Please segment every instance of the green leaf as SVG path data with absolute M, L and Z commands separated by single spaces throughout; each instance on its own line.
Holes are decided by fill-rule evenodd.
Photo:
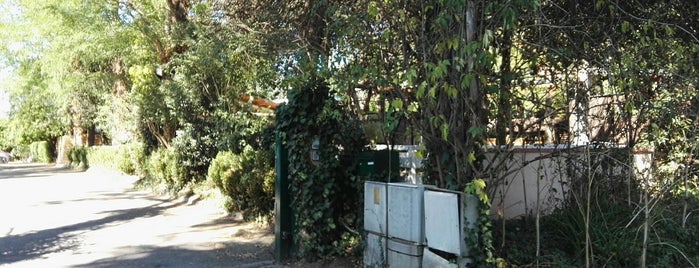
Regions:
M 426 86 L 426 82 L 424 81 L 422 81 L 418 87 L 418 89 L 416 93 L 416 97 L 419 99 L 423 97 L 425 94 Z
M 395 110 L 401 110 L 403 107 L 403 103 L 402 99 L 393 99 L 391 102 L 391 107 L 395 108 Z
M 461 81 L 461 88 L 465 89 L 470 87 L 473 77 L 474 76 L 470 73 L 464 73 L 466 74 L 462 74 Z
M 430 88 L 428 93 L 431 98 L 436 98 L 436 94 L 437 88 L 438 87 L 434 86 Z
M 470 43 L 466 45 L 465 50 L 468 55 L 472 55 L 477 51 L 478 45 L 476 42 L 470 42 Z
M 468 155 L 467 160 L 468 163 L 470 164 L 474 163 L 474 162 L 476 159 L 475 154 L 474 152 L 470 152 Z
M 483 132 L 483 128 L 474 126 L 471 126 L 468 130 L 468 132 L 471 136 L 472 138 L 476 138 L 478 136 Z
M 447 123 L 443 123 L 440 128 L 442 137 L 442 139 L 447 140 L 448 140 L 449 132 L 449 124 Z
M 375 1 L 371 1 L 368 6 L 367 9 L 367 13 L 370 17 L 377 18 L 379 12 L 377 4 Z
M 627 21 L 623 21 L 621 25 L 621 29 L 622 33 L 627 33 L 630 29 L 630 23 Z

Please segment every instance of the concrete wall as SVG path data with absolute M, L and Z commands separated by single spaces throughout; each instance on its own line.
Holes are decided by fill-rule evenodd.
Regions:
M 491 198 L 491 215 L 508 219 L 525 215 L 546 214 L 552 211 L 564 200 L 569 189 L 570 178 L 567 174 L 566 155 L 557 153 L 558 149 L 548 148 L 529 148 L 523 147 L 513 151 L 510 158 L 505 160 L 503 164 L 506 168 L 499 174 L 494 174 L 487 183 L 494 189 Z M 494 161 L 495 153 L 488 153 L 486 165 Z
M 591 172 L 596 172 L 596 178 L 605 178 L 610 181 L 616 178 L 629 179 L 623 162 L 614 159 L 607 153 L 608 149 L 595 149 L 591 150 L 585 147 L 569 148 L 561 148 L 541 146 L 527 146 L 514 149 L 511 153 L 511 158 L 505 160 L 506 169 L 499 174 L 495 174 L 488 182 L 493 190 L 491 198 L 492 206 L 491 211 L 492 215 L 501 218 L 510 219 L 523 216 L 546 215 L 562 204 L 570 194 L 571 186 L 585 184 L 587 179 L 585 174 L 589 161 L 593 162 Z M 651 151 L 638 150 L 631 153 L 633 158 L 630 170 L 637 180 L 642 182 L 650 180 L 653 155 Z M 621 190 L 616 198 L 626 198 L 630 193 Z M 487 158 L 486 164 L 494 160 L 495 153 L 490 153 Z M 590 156 L 597 159 L 589 160 Z M 601 167 L 608 165 L 608 169 Z
M 614 176 L 627 178 L 623 162 L 611 159 L 608 153 L 609 149 L 591 149 L 585 146 L 568 147 L 560 146 L 520 146 L 513 149 L 506 154 L 493 151 L 486 153 L 486 159 L 483 164 L 487 166 L 491 163 L 505 167 L 496 173 L 492 173 L 487 181 L 491 194 L 491 212 L 494 217 L 510 219 L 528 215 L 545 215 L 550 213 L 561 204 L 569 195 L 573 184 L 582 183 L 587 161 L 597 161 L 593 171 L 605 177 Z M 392 148 L 399 151 L 401 170 L 406 183 L 423 184 L 421 176 L 422 159 L 415 156 L 419 146 L 409 145 L 397 145 Z M 632 153 L 633 157 L 631 171 L 637 180 L 644 182 L 650 182 L 653 151 L 637 150 Z M 624 198 L 631 193 L 626 191 L 620 191 L 618 198 Z M 612 167 L 605 170 L 599 162 Z M 591 155 L 597 159 L 592 160 L 588 159 Z M 496 155 L 500 155 L 497 160 Z

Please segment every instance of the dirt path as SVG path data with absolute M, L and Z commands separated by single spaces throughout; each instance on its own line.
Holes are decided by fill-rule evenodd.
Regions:
M 283 267 L 273 263 L 272 246 L 273 234 L 254 225 L 234 220 L 223 212 L 218 205 L 206 200 L 192 204 L 179 200 L 171 200 L 131 189 L 136 178 L 94 169 L 78 172 L 49 166 L 25 164 L 1 164 L 0 169 L 0 267 Z

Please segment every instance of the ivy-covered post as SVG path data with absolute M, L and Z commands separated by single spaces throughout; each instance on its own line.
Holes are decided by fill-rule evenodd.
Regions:
M 275 224 L 275 260 L 280 261 L 291 257 L 293 241 L 293 212 L 290 205 L 291 201 L 289 190 L 288 168 L 289 164 L 288 159 L 288 152 L 282 141 L 278 131 L 275 135 Z

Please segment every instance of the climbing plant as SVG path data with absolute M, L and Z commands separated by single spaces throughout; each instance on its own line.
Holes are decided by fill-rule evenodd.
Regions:
M 466 242 L 474 262 L 472 267 L 490 267 L 497 263 L 501 263 L 503 260 L 494 258 L 493 234 L 491 229 L 492 224 L 489 218 L 490 214 L 490 208 L 491 204 L 487 192 L 485 191 L 486 185 L 485 181 L 481 179 L 476 179 L 466 184 L 464 189 L 464 193 L 474 196 L 478 199 L 477 206 L 477 218 L 473 228 L 467 230 Z
M 276 128 L 289 152 L 289 173 L 296 230 L 294 234 L 294 241 L 299 247 L 299 252 L 301 256 L 311 259 L 343 254 L 346 250 L 356 245 L 361 221 L 359 211 L 362 182 L 356 174 L 357 169 L 355 159 L 358 154 L 366 143 L 357 119 L 345 110 L 332 96 L 332 92 L 325 82 L 317 78 L 289 93 L 289 103 L 276 109 Z M 317 145 L 317 151 L 313 152 L 314 140 Z M 313 159 L 314 152 L 318 158 Z

